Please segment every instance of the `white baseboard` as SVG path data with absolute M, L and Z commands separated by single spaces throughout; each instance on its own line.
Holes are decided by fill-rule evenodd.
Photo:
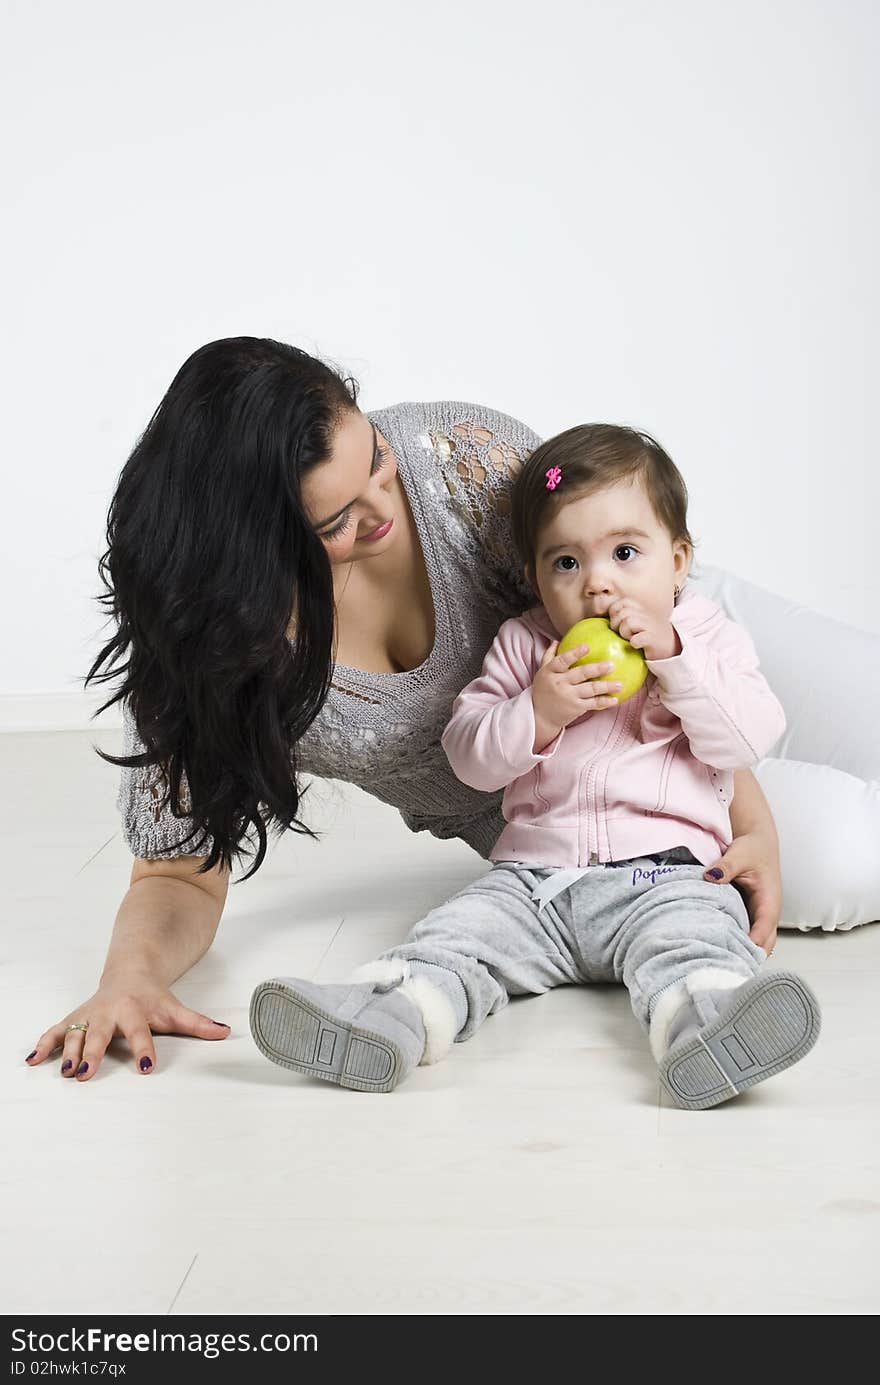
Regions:
M 92 721 L 93 712 L 109 697 L 111 689 L 99 692 L 74 690 L 69 692 L 45 693 L 0 694 L 0 732 L 23 733 L 50 731 L 102 731 L 122 728 L 122 709 L 118 703 Z

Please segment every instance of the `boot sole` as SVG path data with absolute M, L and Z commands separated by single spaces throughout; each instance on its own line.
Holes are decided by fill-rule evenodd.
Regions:
M 396 1044 L 387 1037 L 335 1017 L 292 987 L 276 980 L 259 984 L 252 995 L 249 1014 L 251 1032 L 258 1047 L 266 1058 L 284 1067 L 352 1089 L 368 1092 L 390 1092 L 396 1084 L 403 1067 L 402 1055 Z
M 736 1006 L 712 1024 L 674 1046 L 660 1063 L 660 1078 L 676 1104 L 685 1109 L 705 1109 L 721 1103 L 794 1064 L 810 1050 L 819 1036 L 821 1021 L 817 998 L 800 978 L 788 972 L 773 971 L 749 981 L 739 988 Z

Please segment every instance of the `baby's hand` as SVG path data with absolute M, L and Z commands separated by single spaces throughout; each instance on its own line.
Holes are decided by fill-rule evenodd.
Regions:
M 562 729 L 585 714 L 617 705 L 617 696 L 608 695 L 622 690 L 621 682 L 594 681 L 612 670 L 612 663 L 587 664 L 576 668 L 572 666 L 589 651 L 589 645 L 581 645 L 561 655 L 557 653 L 558 641 L 554 641 L 547 649 L 532 683 L 532 697 L 536 726 L 536 734 L 533 753 L 537 753 L 558 735 Z
M 659 619 L 629 598 L 620 598 L 609 605 L 606 616 L 612 628 L 634 648 L 642 650 L 647 660 L 661 660 L 673 657 L 682 652 L 682 646 L 676 631 L 668 619 Z

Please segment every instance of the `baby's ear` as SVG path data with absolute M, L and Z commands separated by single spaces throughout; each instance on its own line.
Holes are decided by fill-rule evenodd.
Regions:
M 534 569 L 531 564 L 526 564 L 524 570 L 525 578 L 532 591 L 536 598 L 541 599 L 536 585 Z
M 681 556 L 683 560 L 683 568 L 681 572 L 681 577 L 682 583 L 689 577 L 691 569 L 693 565 L 694 553 L 693 546 L 683 540 L 679 540 L 676 546 L 677 550 L 677 556 Z

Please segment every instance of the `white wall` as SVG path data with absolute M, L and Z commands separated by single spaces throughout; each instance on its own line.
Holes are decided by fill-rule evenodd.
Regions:
M 878 378 L 877 5 L 857 0 L 620 1 L 616 3 L 393 3 L 153 0 L 153 4 L 6 2 L 0 89 L 7 139 L 2 184 L 5 539 L 0 556 L 3 620 L 0 725 L 86 723 L 91 699 L 75 692 L 100 643 L 97 562 L 114 478 L 180 364 L 201 343 L 230 334 L 274 335 L 341 362 L 361 379 L 364 409 L 418 397 L 474 399 L 519 415 L 544 435 L 587 419 L 635 423 L 660 437 L 687 477 L 701 557 L 852 623 L 880 632 L 874 534 L 879 495 L 869 390 Z

